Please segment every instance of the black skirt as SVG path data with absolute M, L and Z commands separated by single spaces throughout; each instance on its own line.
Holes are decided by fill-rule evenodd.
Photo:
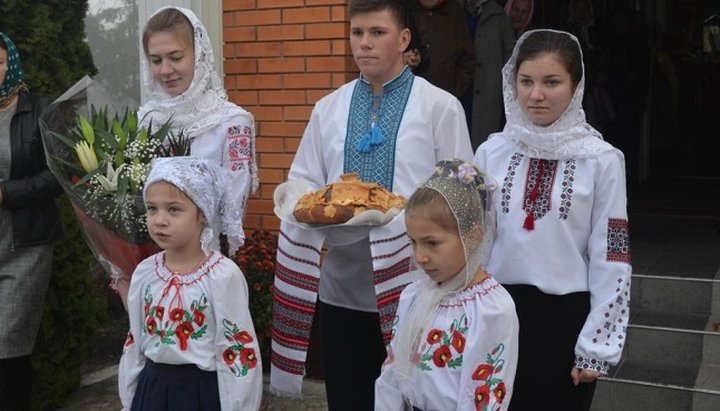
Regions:
M 590 292 L 578 292 L 565 295 L 552 295 L 544 293 L 534 286 L 524 285 L 503 285 L 514 299 L 519 321 L 519 345 L 518 364 L 509 411 L 523 411 L 539 409 L 568 410 L 576 411 L 589 410 L 595 389 L 595 383 L 581 383 L 577 386 L 573 386 L 570 374 L 574 363 L 575 356 L 574 351 L 578 336 L 587 318 L 590 308 Z
M 132 411 L 217 411 L 221 410 L 218 385 L 217 373 L 200 370 L 195 364 L 172 365 L 157 363 L 148 360 L 140 374 L 138 383 L 131 407 Z

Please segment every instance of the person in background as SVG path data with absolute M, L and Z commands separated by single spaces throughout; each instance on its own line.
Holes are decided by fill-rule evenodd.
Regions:
M 242 222 L 248 197 L 258 188 L 257 167 L 255 159 L 255 129 L 253 116 L 241 107 L 229 101 L 222 82 L 215 69 L 213 51 L 207 31 L 192 10 L 176 7 L 162 7 L 150 17 L 143 31 L 142 44 L 146 59 L 143 63 L 143 84 L 148 94 L 148 101 L 139 108 L 138 116 L 142 126 L 158 126 L 171 119 L 175 136 L 182 136 L 190 141 L 190 155 L 203 158 L 231 171 L 231 183 L 237 196 L 236 200 L 241 206 L 239 218 Z M 119 281 L 117 287 L 124 302 L 127 291 L 128 281 Z M 242 236 L 237 244 L 229 243 L 229 253 L 233 254 L 243 241 Z
M 518 37 L 527 30 L 531 23 L 534 12 L 534 0 L 508 0 L 504 7 L 505 11 L 509 18 L 513 29 Z
M 0 399 L 1 409 L 9 411 L 23 411 L 31 409 L 32 373 L 31 357 L 39 328 L 52 268 L 53 242 L 61 228 L 58 211 L 54 198 L 62 193 L 62 188 L 48 169 L 38 122 L 39 117 L 50 102 L 49 98 L 28 92 L 18 50 L 12 40 L 0 31 Z
M 583 105 L 588 123 L 602 133 L 608 133 L 610 124 L 616 120 L 616 109 L 609 91 L 610 52 L 613 48 L 612 44 L 608 44 L 613 35 L 596 18 L 592 0 L 570 0 L 567 12 L 567 19 L 560 27 L 564 30 L 576 36 L 581 45 L 583 55 L 584 71 L 586 79 Z
M 262 394 L 262 369 L 257 338 L 248 307 L 248 288 L 243 274 L 235 263 L 219 252 L 219 233 L 225 233 L 230 241 L 238 241 L 242 236 L 242 223 L 235 218 L 241 205 L 236 202 L 230 185 L 231 173 L 207 160 L 194 157 L 178 156 L 154 159 L 143 193 L 147 214 L 147 229 L 162 251 L 140 262 L 133 274 L 128 297 L 130 328 L 118 369 L 118 386 L 121 403 L 126 410 L 136 411 L 259 410 Z
M 462 6 L 451 0 L 409 0 L 408 7 L 417 30 L 410 33 L 414 37 L 418 34 L 422 45 L 420 51 L 421 60 L 416 67 L 412 67 L 414 74 L 424 78 L 434 85 L 439 87 L 460 98 L 473 82 L 475 60 L 473 42 L 466 26 Z
M 471 138 L 471 143 L 474 151 L 491 134 L 502 130 L 504 120 L 503 109 L 501 69 L 511 54 L 516 38 L 509 19 L 500 5 L 494 0 L 458 0 L 464 5 L 467 25 L 474 42 L 476 61 L 474 80 L 470 89 L 462 96 L 461 100 L 466 111 Z
M 503 131 L 494 135 L 476 151 L 474 163 L 501 184 L 492 198 L 497 212 L 497 232 L 487 269 L 510 293 L 515 303 L 520 324 L 518 367 L 510 410 L 536 410 L 539 398 L 547 398 L 549 409 L 589 411 L 597 378 L 608 373 L 609 367 L 619 362 L 625 342 L 629 313 L 631 266 L 624 160 L 622 152 L 603 140 L 603 136 L 586 122 L 582 106 L 584 83 L 582 52 L 578 38 L 564 31 L 533 30 L 524 33 L 503 70 L 506 123 Z
M 472 159 L 472 154 L 462 106 L 451 94 L 414 75 L 402 59 L 411 37 L 404 0 L 350 0 L 348 7 L 350 22 L 350 46 L 361 75 L 316 103 L 289 172 L 288 180 L 306 182 L 314 191 L 339 180 L 343 173 L 357 172 L 362 181 L 377 183 L 393 193 L 408 197 L 433 170 L 437 161 L 446 158 Z M 332 243 L 326 230 L 304 228 L 285 221 L 281 222 L 274 286 L 271 392 L 279 395 L 300 397 L 308 344 L 316 307 L 319 316 L 326 389 L 329 409 L 333 411 L 373 410 L 374 404 L 374 386 L 384 359 L 400 291 L 412 280 L 409 249 L 403 219 L 397 215 L 393 220 L 369 230 L 348 243 Z M 327 238 L 327 253 L 321 253 Z
M 487 206 L 494 183 L 470 163 L 459 160 L 444 160 L 439 162 L 433 175 L 414 192 L 404 207 L 407 232 L 411 242 L 415 259 L 425 275 L 404 289 L 401 295 L 392 339 L 381 375 L 376 382 L 376 410 L 448 410 L 505 409 L 511 399 L 518 352 L 518 321 L 513 301 L 507 292 L 484 268 L 494 233 L 494 218 Z

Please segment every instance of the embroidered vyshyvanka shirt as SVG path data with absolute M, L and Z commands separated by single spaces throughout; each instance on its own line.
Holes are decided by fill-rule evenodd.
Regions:
M 495 410 L 506 409 L 511 397 L 518 356 L 518 337 L 519 325 L 512 299 L 505 289 L 491 276 L 479 284 L 443 299 L 434 318 L 430 319 L 424 328 L 413 360 L 412 381 L 398 374 L 394 360 L 395 338 L 391 342 L 381 375 L 376 382 L 375 409 L 379 411 L 404 410 L 404 404 L 408 404 L 425 411 L 478 410 Z M 417 282 L 407 286 L 401 295 L 394 329 L 395 333 L 400 328 L 412 303 L 417 299 L 420 288 Z
M 609 365 L 619 362 L 625 340 L 629 313 L 631 265 L 628 220 L 626 206 L 623 153 L 593 136 L 594 144 L 606 146 L 597 155 L 553 160 L 534 158 L 521 152 L 503 134 L 496 134 L 480 147 L 475 156 L 475 164 L 498 181 L 498 188 L 493 195 L 493 204 L 497 212 L 497 232 L 487 269 L 503 284 L 530 284 L 549 294 L 560 295 L 575 292 L 591 292 L 591 310 L 579 336 L 575 347 L 576 367 L 607 373 Z
M 288 180 L 306 180 L 314 190 L 337 181 L 344 172 L 360 172 L 361 179 L 380 183 L 395 193 L 409 197 L 419 184 L 431 175 L 437 161 L 449 158 L 472 159 L 469 136 L 462 107 L 456 97 L 416 76 L 407 67 L 397 77 L 385 84 L 382 97 L 373 96 L 372 87 L 363 79 L 352 80 L 316 103 L 288 175 Z M 336 270 L 323 269 L 320 285 L 320 257 L 325 238 L 325 231 L 304 229 L 285 222 L 281 223 L 277 259 L 274 300 L 271 390 L 278 395 L 300 396 L 306 356 L 318 292 L 323 302 L 358 310 L 378 312 L 384 337 L 389 340 L 390 330 L 400 292 L 411 280 L 409 263 L 411 252 L 405 232 L 404 221 L 401 215 L 387 225 L 371 230 L 365 244 L 369 244 L 370 252 L 346 253 L 353 258 L 330 266 L 342 266 Z M 374 126 L 382 132 L 384 142 L 370 145 L 368 151 L 358 150 L 363 138 Z M 323 265 L 335 258 L 330 248 Z
M 231 171 L 231 176 L 233 188 L 233 192 L 237 194 L 236 202 L 242 205 L 240 220 L 244 217 L 248 197 L 250 193 L 257 188 L 257 180 L 254 161 L 254 146 L 255 142 L 253 118 L 249 114 L 232 117 L 209 129 L 193 139 L 191 146 L 191 155 L 205 159 Z
M 262 392 L 262 370 L 258 343 L 248 308 L 248 290 L 243 274 L 234 262 L 215 252 L 196 272 L 185 275 L 175 275 L 164 266 L 164 253 L 160 252 L 139 263 L 133 275 L 128 297 L 130 329 L 119 366 L 118 377 L 119 394 L 124 407 L 129 409 L 133 399 L 139 375 L 148 359 L 154 362 L 173 365 L 194 364 L 203 371 L 217 371 L 221 406 L 223 410 L 255 410 L 259 408 Z

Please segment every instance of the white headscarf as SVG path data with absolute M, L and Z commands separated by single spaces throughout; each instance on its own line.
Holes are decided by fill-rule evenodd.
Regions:
M 172 118 L 174 132 L 182 131 L 190 138 L 194 138 L 223 122 L 235 116 L 248 116 L 250 123 L 254 124 L 251 114 L 236 104 L 229 102 L 223 85 L 215 69 L 213 52 L 208 33 L 198 18 L 191 10 L 172 6 L 158 9 L 153 16 L 166 9 L 173 8 L 183 13 L 193 26 L 195 65 L 193 79 L 188 89 L 179 96 L 170 96 L 153 77 L 147 59 L 142 59 L 143 85 L 148 92 L 148 101 L 140 107 L 138 116 L 143 126 L 147 126 L 151 122 L 156 126 L 163 124 Z
M 575 36 L 567 32 L 552 30 L 531 30 L 524 33 L 517 42 L 512 55 L 502 70 L 505 113 L 507 122 L 502 132 L 492 136 L 501 136 L 510 140 L 515 144 L 520 152 L 534 158 L 540 158 L 552 160 L 593 157 L 604 151 L 612 150 L 612 146 L 603 141 L 602 134 L 586 122 L 585 114 L 582 107 L 585 80 L 583 64 L 582 69 L 582 75 L 571 101 L 566 110 L 555 122 L 546 127 L 535 125 L 525 114 L 517 98 L 516 87 L 516 80 L 518 51 L 527 38 L 537 32 L 553 32 L 568 36 L 576 43 L 580 54 L 580 61 L 582 65 L 582 52 L 580 44 Z
M 211 250 L 219 250 L 219 233 L 227 234 L 230 255 L 234 255 L 238 248 L 243 244 L 244 234 L 240 216 L 241 206 L 235 199 L 236 197 L 230 179 L 229 171 L 201 158 L 189 156 L 177 156 L 175 157 L 164 157 L 153 160 L 151 170 L 145 183 L 143 194 L 144 199 L 148 187 L 157 181 L 164 181 L 172 184 L 186 194 L 203 213 L 207 222 L 201 236 L 201 247 L 206 254 Z
M 492 202 L 490 196 L 496 186 L 492 178 L 484 174 L 472 164 L 458 159 L 438 161 L 434 174 L 418 189 L 432 189 L 441 195 L 455 218 L 465 257 L 465 266 L 461 272 L 440 285 L 425 275 L 416 282 L 419 290 L 402 323 L 397 331 L 395 349 L 395 377 L 414 381 L 417 371 L 417 365 L 412 361 L 421 337 L 426 332 L 425 328 L 434 319 L 440 303 L 447 297 L 462 291 L 468 287 L 473 280 L 478 269 L 486 265 L 495 235 L 496 220 L 490 206 Z M 432 203 L 423 206 L 430 207 Z

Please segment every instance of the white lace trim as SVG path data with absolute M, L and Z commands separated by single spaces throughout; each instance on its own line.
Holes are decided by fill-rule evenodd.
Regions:
M 208 33 L 198 18 L 191 10 L 179 7 L 167 6 L 157 10 L 152 16 L 167 8 L 174 8 L 183 13 L 192 24 L 194 31 L 195 66 L 193 79 L 187 91 L 178 96 L 172 96 L 165 92 L 162 87 L 153 77 L 147 59 L 141 59 L 143 85 L 148 92 L 148 101 L 139 108 L 138 115 L 141 125 L 148 127 L 151 123 L 156 127 L 172 119 L 173 130 L 176 134 L 182 131 L 190 140 L 201 135 L 212 128 L 236 116 L 245 116 L 252 127 L 251 134 L 255 138 L 255 128 L 253 115 L 229 100 L 223 84 L 215 68 L 213 51 Z M 255 146 L 253 141 L 252 158 L 252 193 L 258 186 Z
M 144 197 L 148 186 L 158 181 L 165 181 L 174 185 L 186 194 L 201 210 L 207 221 L 206 226 L 201 235 L 201 247 L 206 254 L 211 250 L 220 250 L 219 233 L 227 234 L 230 255 L 233 255 L 244 242 L 244 233 L 242 225 L 241 212 L 243 205 L 236 201 L 235 187 L 230 182 L 229 171 L 200 158 L 188 156 L 189 157 L 166 157 L 153 160 L 152 167 L 145 184 Z
M 583 75 L 565 112 L 552 124 L 546 127 L 537 126 L 525 115 L 517 99 L 515 81 L 516 65 L 519 47 L 530 34 L 540 31 L 551 31 L 568 35 L 581 47 L 576 37 L 568 33 L 552 30 L 531 30 L 524 33 L 518 41 L 510 58 L 502 70 L 504 103 L 507 122 L 502 132 L 490 136 L 492 137 L 502 136 L 513 142 L 521 153 L 531 157 L 555 160 L 571 158 L 581 158 L 594 157 L 601 153 L 612 149 L 611 145 L 603 141 L 603 135 L 586 122 L 585 115 L 582 106 L 585 80 L 583 64 Z

